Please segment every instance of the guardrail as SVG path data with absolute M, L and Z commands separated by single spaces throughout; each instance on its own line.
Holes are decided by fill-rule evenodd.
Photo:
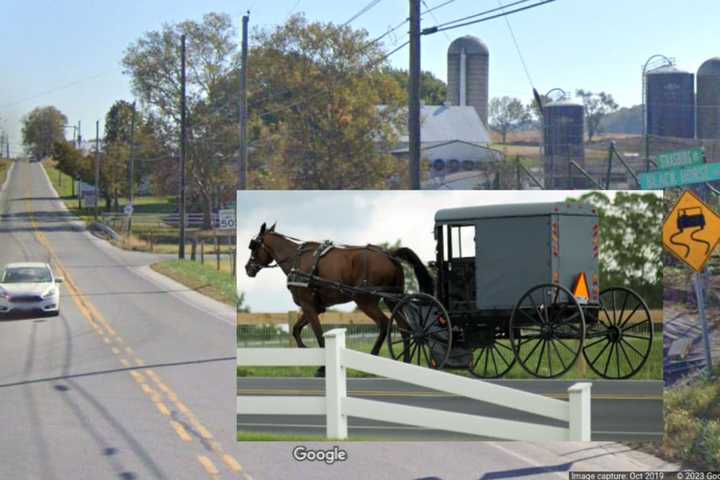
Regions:
M 560 441 L 591 441 L 591 383 L 577 383 L 568 388 L 569 398 L 567 402 L 498 385 L 351 350 L 345 347 L 345 329 L 333 329 L 325 334 L 326 348 L 287 349 L 271 348 L 246 348 L 237 350 L 237 366 L 325 366 L 325 397 L 289 396 L 237 396 L 237 414 L 262 415 L 326 415 L 326 438 L 342 440 L 348 437 L 347 417 L 351 416 L 374 420 L 441 430 L 513 440 Z M 510 420 L 347 397 L 346 368 L 354 369 L 420 386 L 567 422 L 567 428 Z

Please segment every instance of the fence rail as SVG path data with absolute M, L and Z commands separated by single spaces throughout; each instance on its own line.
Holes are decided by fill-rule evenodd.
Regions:
M 347 418 L 350 416 L 441 430 L 513 440 L 564 440 L 591 441 L 591 383 L 576 383 L 568 389 L 569 398 L 567 402 L 490 383 L 400 362 L 352 350 L 345 348 L 345 329 L 333 329 L 325 334 L 326 349 L 287 349 L 249 348 L 237 350 L 237 366 L 325 366 L 325 397 L 237 396 L 237 413 L 247 415 L 326 415 L 326 434 L 328 439 L 347 439 Z M 567 422 L 567 428 L 403 405 L 347 397 L 346 368 L 353 369 L 416 385 Z

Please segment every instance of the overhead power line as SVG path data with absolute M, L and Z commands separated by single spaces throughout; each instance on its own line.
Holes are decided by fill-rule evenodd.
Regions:
M 368 4 L 350 18 L 346 22 L 342 24 L 343 27 L 347 26 L 355 20 L 367 12 L 383 0 L 371 0 Z
M 515 35 L 508 16 L 505 16 L 504 19 L 514 44 L 521 63 L 524 70 L 530 86 L 534 88 L 534 84 L 531 77 L 530 73 L 521 50 L 519 44 Z M 501 0 L 498 0 L 498 3 L 503 10 L 503 12 L 505 7 Z
M 502 13 L 473 20 L 462 23 L 456 23 L 458 22 L 462 22 L 467 19 L 485 15 L 494 11 L 503 10 L 500 7 L 483 12 L 470 16 L 448 22 L 437 27 L 433 27 L 422 30 L 422 35 L 427 35 L 471 25 L 491 20 L 538 7 L 555 1 L 557 0 L 545 0 L 537 3 L 512 10 L 502 12 Z M 520 0 L 512 4 L 508 4 L 506 7 L 529 1 L 530 0 Z

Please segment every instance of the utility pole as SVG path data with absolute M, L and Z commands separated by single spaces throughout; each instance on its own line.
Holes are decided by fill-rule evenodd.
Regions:
M 239 154 L 238 190 L 245 190 L 247 187 L 247 137 L 246 131 L 247 117 L 247 88 L 246 84 L 247 76 L 248 33 L 249 12 L 241 18 L 243 27 L 242 32 L 241 69 L 240 86 L 240 93 L 241 97 L 240 104 L 240 156 Z
M 134 151 L 135 147 L 134 136 L 136 117 L 136 103 L 133 101 L 132 108 L 130 139 L 128 181 L 128 202 L 131 207 L 134 207 Z M 132 209 L 128 219 L 128 234 L 132 234 Z
M 96 123 L 96 129 L 95 162 L 95 219 L 97 222 L 99 211 L 98 212 L 99 205 L 99 192 L 100 170 L 99 143 L 99 119 Z
M 80 149 L 81 147 L 81 120 L 78 120 L 78 125 L 77 130 L 78 128 L 77 141 L 77 148 Z M 75 189 L 76 178 L 75 177 L 77 173 L 73 171 L 74 175 L 71 178 L 71 183 L 72 197 L 75 197 L 76 194 Z
M 408 98 L 409 103 L 408 108 L 409 157 L 410 188 L 414 190 L 420 189 L 420 111 L 420 60 L 421 56 L 420 43 L 420 0 L 410 0 L 410 48 L 409 71 Z
M 185 200 L 186 180 L 185 175 L 186 153 L 186 36 L 182 34 L 181 39 L 181 127 L 180 150 L 180 184 L 179 201 L 180 205 L 179 226 L 180 230 L 179 235 L 179 246 L 178 255 L 179 259 L 185 259 L 185 220 L 186 216 L 185 209 Z

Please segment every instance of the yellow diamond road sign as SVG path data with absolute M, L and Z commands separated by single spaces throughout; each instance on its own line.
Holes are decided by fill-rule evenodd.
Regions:
M 669 251 L 696 271 L 701 272 L 720 239 L 720 217 L 696 195 L 689 191 L 685 191 L 682 195 L 665 221 L 663 228 L 663 246 Z

